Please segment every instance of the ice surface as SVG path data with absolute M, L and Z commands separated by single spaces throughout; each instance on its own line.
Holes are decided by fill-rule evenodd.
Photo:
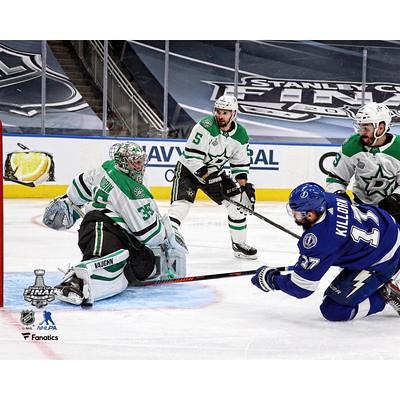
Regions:
M 33 309 L 23 298 L 23 289 L 34 282 L 33 270 L 40 267 L 46 269 L 45 282 L 53 285 L 61 275 L 56 269 L 79 261 L 80 253 L 77 244 L 77 227 L 67 232 L 55 232 L 41 225 L 41 216 L 48 200 L 5 200 L 5 238 L 6 308 L 0 312 L 0 359 L 128 359 L 171 360 L 190 359 L 203 360 L 250 359 L 254 360 L 289 359 L 301 360 L 316 359 L 400 359 L 400 320 L 390 307 L 379 315 L 344 323 L 326 322 L 318 312 L 323 292 L 337 271 L 333 271 L 324 278 L 315 294 L 303 300 L 292 298 L 280 292 L 263 293 L 250 284 L 250 276 L 132 289 L 112 299 L 99 302 L 89 309 L 65 305 L 56 301 L 47 306 L 57 327 L 58 341 L 35 342 L 24 340 L 21 334 L 23 326 L 19 320 L 21 309 Z M 297 257 L 296 239 L 254 217 L 248 217 L 248 243 L 259 249 L 259 260 L 251 261 L 234 259 L 230 245 L 225 209 L 210 202 L 199 202 L 194 205 L 182 228 L 190 253 L 188 257 L 188 276 L 254 269 L 264 264 L 280 266 L 293 264 Z M 301 233 L 287 216 L 284 203 L 257 203 L 257 211 L 297 233 Z M 36 327 L 42 319 L 42 310 L 36 310 Z M 168 202 L 159 202 L 163 214 L 168 208 Z

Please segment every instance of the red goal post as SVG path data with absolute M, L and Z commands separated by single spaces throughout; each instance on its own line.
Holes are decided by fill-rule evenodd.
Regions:
M 4 227 L 3 216 L 3 179 L 0 188 L 0 307 L 4 307 L 4 265 L 3 267 L 4 259 L 4 238 L 3 231 Z M 0 164 L 1 176 L 3 176 L 3 146 L 2 127 L 2 123 L 0 119 Z

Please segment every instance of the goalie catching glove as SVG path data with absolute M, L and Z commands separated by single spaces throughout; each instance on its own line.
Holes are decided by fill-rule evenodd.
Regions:
M 74 224 L 83 214 L 79 207 L 73 204 L 66 194 L 53 200 L 52 200 L 46 208 L 43 217 L 43 223 L 47 226 L 52 229 L 59 230 L 66 230 L 71 228 Z
M 251 279 L 252 284 L 261 290 L 267 292 L 278 289 L 277 288 L 274 281 L 274 278 L 281 273 L 275 268 L 263 266 L 256 270 L 255 275 Z

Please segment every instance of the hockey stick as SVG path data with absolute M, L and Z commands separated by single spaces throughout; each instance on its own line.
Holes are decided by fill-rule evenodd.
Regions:
M 151 281 L 145 281 L 135 285 L 137 286 L 150 286 L 166 284 L 179 283 L 216 279 L 232 277 L 248 275 L 252 275 L 256 273 L 257 270 L 249 270 L 245 271 L 230 272 L 215 274 L 203 275 L 187 277 L 173 279 L 169 280 Z M 278 267 L 274 269 L 281 271 L 289 271 L 292 270 L 288 267 Z
M 250 214 L 268 223 L 281 230 L 298 239 L 300 239 L 300 236 L 285 228 L 277 223 L 258 213 L 249 208 L 234 200 L 226 196 L 225 195 L 225 200 L 241 208 L 246 211 Z

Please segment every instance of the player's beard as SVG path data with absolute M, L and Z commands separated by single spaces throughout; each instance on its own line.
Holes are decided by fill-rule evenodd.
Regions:
M 224 128 L 228 126 L 229 122 L 230 121 L 226 122 L 222 120 L 223 121 L 221 121 L 217 119 L 218 126 L 221 128 Z
M 374 138 L 371 138 L 367 136 L 360 136 L 360 141 L 361 139 L 362 144 L 369 146 L 371 146 L 373 144 Z
M 295 219 L 294 218 L 295 223 L 299 226 L 302 226 L 303 228 L 303 230 L 307 230 L 312 227 L 312 223 L 306 220 L 303 220 L 299 221 Z

